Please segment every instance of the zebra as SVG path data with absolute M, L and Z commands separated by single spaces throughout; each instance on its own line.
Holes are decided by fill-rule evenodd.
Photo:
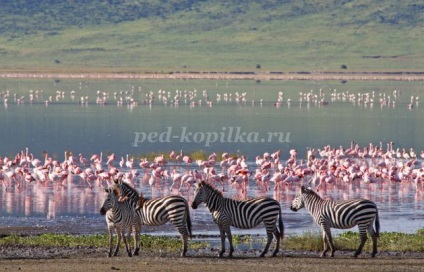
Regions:
M 328 251 L 327 242 L 331 251 L 331 257 L 334 257 L 335 250 L 332 239 L 330 228 L 345 229 L 351 228 L 358 225 L 359 232 L 361 239 L 359 247 L 354 254 L 355 259 L 360 254 L 367 239 L 367 230 L 372 238 L 373 248 L 371 256 L 374 258 L 377 252 L 377 240 L 379 233 L 380 226 L 377 205 L 373 202 L 366 199 L 358 199 L 339 201 L 324 200 L 314 191 L 303 186 L 292 202 L 290 209 L 295 212 L 304 207 L 312 216 L 317 224 L 321 226 L 323 238 L 323 251 L 320 257 L 325 257 Z M 373 227 L 373 221 L 375 224 L 375 231 Z
M 106 197 L 100 209 L 100 214 L 105 215 L 109 234 L 109 250 L 108 257 L 112 257 L 113 245 L 113 231 L 115 230 L 117 234 L 117 244 L 113 256 L 117 256 L 122 238 L 123 239 L 128 256 L 137 255 L 139 254 L 139 234 L 141 230 L 141 218 L 140 213 L 137 213 L 135 209 L 135 202 L 123 196 L 118 186 L 112 186 L 105 189 Z M 133 254 L 131 253 L 131 249 L 129 245 L 129 241 L 131 229 L 132 229 L 134 237 L 134 247 L 135 249 Z M 126 231 L 128 231 L 128 237 L 124 236 Z
M 129 184 L 121 179 L 116 179 L 112 187 L 119 192 L 118 205 L 121 203 L 127 203 L 128 211 L 132 212 L 140 225 L 138 232 L 139 233 L 141 229 L 141 225 L 152 226 L 159 226 L 164 224 L 169 221 L 173 224 L 180 234 L 183 246 L 181 256 L 186 257 L 188 238 L 192 239 L 192 225 L 188 203 L 186 199 L 180 196 L 173 195 L 152 199 L 144 198 L 142 193 L 138 195 L 137 191 Z M 139 250 L 137 247 L 135 252 L 138 254 Z M 135 238 L 136 241 L 137 236 Z
M 136 211 L 140 213 L 141 221 L 141 225 L 152 226 L 160 226 L 170 221 L 180 234 L 181 240 L 183 245 L 181 255 L 182 257 L 186 257 L 188 237 L 192 238 L 192 225 L 188 203 L 185 198 L 177 195 L 172 195 L 151 199 L 144 198 L 141 193 L 136 206 Z
M 280 242 L 284 236 L 284 225 L 282 220 L 280 203 L 269 197 L 261 197 L 244 200 L 237 200 L 224 197 L 221 191 L 218 190 L 204 181 L 200 181 L 197 185 L 194 199 L 192 203 L 192 208 L 196 209 L 201 203 L 205 203 L 212 215 L 214 222 L 219 226 L 221 241 L 221 249 L 218 256 L 221 258 L 225 252 L 225 235 L 227 235 L 230 247 L 229 257 L 233 256 L 234 249 L 232 241 L 231 226 L 244 229 L 250 229 L 264 222 L 267 234 L 267 243 L 260 257 L 264 257 L 268 250 L 274 235 L 277 242 L 272 255 L 274 258 L 279 250 Z M 278 217 L 278 228 L 276 226 Z

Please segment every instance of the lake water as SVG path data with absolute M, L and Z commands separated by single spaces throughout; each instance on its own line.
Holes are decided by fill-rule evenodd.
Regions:
M 43 161 L 45 154 L 61 162 L 66 150 L 89 158 L 94 154 L 102 153 L 105 161 L 108 154 L 115 153 L 117 157 L 115 164 L 128 154 L 140 156 L 151 152 L 168 153 L 172 150 L 186 154 L 202 149 L 208 154 L 225 152 L 246 156 L 253 170 L 256 156 L 282 149 L 282 161 L 289 159 L 289 149 L 298 149 L 299 159 L 306 158 L 306 147 L 320 149 L 327 145 L 349 147 L 352 140 L 362 146 L 380 145 L 385 149 L 388 142 L 393 142 L 395 149 L 412 149 L 418 153 L 423 150 L 424 112 L 418 97 L 424 86 L 422 82 L 350 82 L 222 81 L 146 80 L 142 81 L 108 80 L 87 81 L 67 80 L 4 80 L 0 81 L 1 100 L 0 107 L 1 141 L 0 156 L 12 158 L 26 148 L 36 157 Z M 106 233 L 106 224 L 98 212 L 103 200 L 103 185 L 95 183 L 91 190 L 78 176 L 69 175 L 64 184 L 35 182 L 23 185 L 21 189 L 4 185 L 0 188 L 0 215 L 3 226 L 57 226 L 59 230 L 74 231 L 80 233 Z M 335 199 L 365 197 L 374 201 L 379 205 L 382 231 L 398 231 L 412 233 L 424 226 L 424 205 L 423 192 L 417 191 L 413 184 L 384 183 L 380 184 L 364 184 L 359 182 L 339 185 L 320 192 L 324 196 L 330 196 Z M 287 186 L 280 192 L 260 192 L 251 178 L 248 196 L 267 195 L 277 198 L 282 205 L 287 234 L 318 230 L 306 210 L 295 214 L 289 210 L 290 203 L 300 185 Z M 203 207 L 192 211 L 195 234 L 218 234 L 207 208 Z M 152 197 L 174 193 L 169 191 L 169 185 L 151 189 L 144 171 L 139 167 L 140 176 L 134 180 L 138 190 Z M 169 227 L 145 229 L 149 232 L 170 233 Z M 235 230 L 235 233 L 264 233 L 263 227 L 248 231 Z M 237 198 L 237 189 L 229 187 L 225 195 Z M 190 200 L 194 196 L 191 192 L 182 194 Z M 168 165 L 180 171 L 183 165 Z M 416 167 L 423 167 L 420 160 Z

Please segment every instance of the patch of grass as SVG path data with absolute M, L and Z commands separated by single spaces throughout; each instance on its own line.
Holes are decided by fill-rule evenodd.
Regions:
M 26 236 L 12 235 L 4 237 L 0 239 L 0 245 L 12 245 L 35 246 L 61 246 L 66 247 L 85 246 L 89 247 L 90 246 L 99 247 L 108 245 L 108 235 L 82 235 L 60 234 L 40 234 L 42 235 Z
M 424 252 L 424 236 L 420 234 L 409 234 L 394 232 L 382 232 L 378 241 L 378 251 L 388 251 L 405 252 L 409 251 L 414 252 Z M 301 235 L 286 237 L 283 242 L 283 248 L 295 250 L 304 250 L 321 251 L 323 247 L 322 244 L 322 237 L 321 233 L 314 233 L 308 232 Z M 358 232 L 347 231 L 333 238 L 333 241 L 337 250 L 343 250 L 354 251 L 359 247 L 360 239 Z M 372 251 L 372 244 L 371 237 L 369 237 L 363 249 L 365 251 Z
M 0 246 L 5 245 L 9 245 L 57 247 L 108 247 L 108 236 L 104 234 L 100 235 L 82 235 L 60 234 L 44 234 L 40 235 L 28 236 L 11 235 L 0 238 Z M 424 252 L 424 237 L 421 233 L 413 234 L 409 234 L 394 232 L 382 232 L 378 241 L 378 251 L 408 252 Z M 322 251 L 322 237 L 320 233 L 307 232 L 303 234 L 285 237 L 282 244 L 282 249 L 295 250 Z M 142 249 L 149 249 L 155 251 L 160 250 L 170 252 L 178 252 L 181 248 L 181 243 L 180 238 L 164 236 L 154 236 L 145 234 L 140 236 Z M 337 250 L 355 251 L 359 245 L 360 241 L 358 232 L 348 231 L 334 237 L 334 243 Z M 266 239 L 252 237 L 251 235 L 233 235 L 233 242 L 236 244 L 250 244 L 253 242 L 260 242 L 265 243 Z M 209 243 L 196 241 L 189 241 L 189 248 L 193 250 L 210 247 Z M 372 243 L 370 237 L 366 242 L 363 251 L 372 251 Z
M 283 248 L 285 248 L 295 250 L 305 250 L 318 251 L 322 249 L 322 239 L 320 234 L 309 232 L 305 232 L 305 233 L 301 235 L 291 236 L 285 237 L 283 241 Z
M 0 245 L 19 245 L 24 246 L 61 247 L 108 247 L 108 235 L 104 234 L 88 235 L 55 234 L 40 234 L 42 235 L 27 236 L 11 235 L 0 238 Z M 169 252 L 176 252 L 180 250 L 182 245 L 180 239 L 173 237 L 145 235 L 141 235 L 140 238 L 142 249 L 159 250 L 165 250 Z M 189 241 L 189 249 L 195 249 L 207 247 L 207 243 Z M 122 242 L 120 247 L 124 247 L 124 243 Z M 132 237 L 130 243 L 133 243 Z M 116 236 L 114 241 L 116 244 Z

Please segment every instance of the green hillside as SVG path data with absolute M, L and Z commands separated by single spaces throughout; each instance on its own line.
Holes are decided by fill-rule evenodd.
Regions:
M 369 0 L 344 1 L 244 0 L 229 1 L 159 0 L 110 0 L 106 1 L 78 0 L 13 0 L 0 0 L 0 71 L 77 71 L 122 72 L 215 71 L 334 71 L 424 71 L 424 5 L 421 1 Z

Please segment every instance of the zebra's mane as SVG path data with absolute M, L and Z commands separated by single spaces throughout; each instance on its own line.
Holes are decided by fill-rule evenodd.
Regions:
M 209 183 L 205 181 L 202 181 L 201 184 L 201 186 L 204 186 L 209 189 L 215 193 L 221 195 L 219 196 L 223 196 L 223 195 L 222 191 L 218 190 L 217 188 L 216 190 L 216 187 Z
M 136 195 L 137 197 L 138 198 L 134 200 L 138 200 L 139 195 L 135 188 L 134 188 L 129 184 L 121 179 L 118 179 L 114 181 L 114 185 L 112 187 L 117 189 L 118 191 L 119 189 L 119 193 L 118 195 L 122 197 L 125 197 L 130 195 L 134 197 L 134 199 Z M 139 197 L 142 197 L 142 193 L 141 196 Z
M 307 195 L 312 195 L 318 198 L 322 199 L 322 197 L 316 192 L 310 188 L 307 188 L 304 186 L 301 187 L 301 192 L 304 193 L 309 194 Z

